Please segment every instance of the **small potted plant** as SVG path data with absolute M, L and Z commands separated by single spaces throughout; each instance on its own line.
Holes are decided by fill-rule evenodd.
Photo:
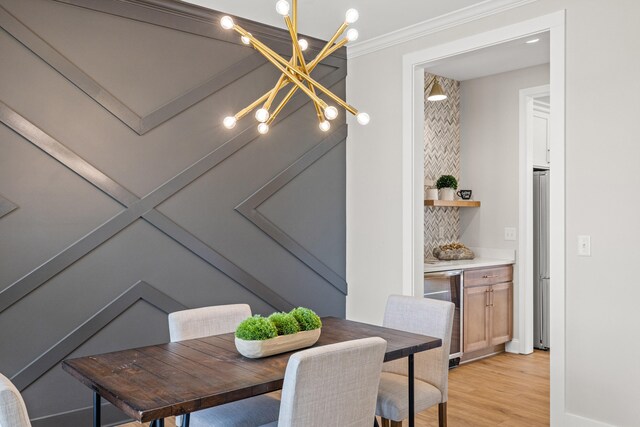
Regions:
M 427 179 L 425 178 L 424 184 L 425 192 L 424 197 L 425 195 L 425 200 L 438 200 L 438 190 L 435 186 L 435 181 L 433 180 Z
M 257 315 L 248 318 L 241 322 L 235 331 L 235 344 L 238 351 L 244 356 L 250 358 L 259 358 L 308 347 L 316 343 L 320 335 L 322 323 L 316 313 L 307 308 L 299 307 L 288 313 L 274 313 L 267 318 Z
M 451 175 L 443 175 L 437 180 L 436 185 L 439 191 L 439 196 L 440 200 L 454 201 L 455 197 L 455 191 L 458 185 L 457 181 L 455 177 Z

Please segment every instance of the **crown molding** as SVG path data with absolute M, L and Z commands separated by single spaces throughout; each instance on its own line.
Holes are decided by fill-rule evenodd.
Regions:
M 449 28 L 453 27 L 499 13 L 531 3 L 538 0 L 485 0 L 478 3 L 413 25 L 354 44 L 347 49 L 348 60 L 354 58 L 368 54 Z

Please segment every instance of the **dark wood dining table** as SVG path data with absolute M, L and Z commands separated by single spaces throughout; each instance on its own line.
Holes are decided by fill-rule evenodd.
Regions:
M 166 417 L 181 415 L 278 390 L 282 388 L 286 366 L 291 352 L 258 359 L 249 359 L 239 354 L 234 345 L 234 333 L 200 338 L 65 360 L 62 364 L 63 369 L 93 391 L 93 425 L 97 427 L 101 425 L 101 398 L 105 399 L 135 420 L 142 422 L 152 421 L 156 426 L 162 426 Z M 414 427 L 414 354 L 442 346 L 441 339 L 332 317 L 331 317 L 325 317 L 320 338 L 314 347 L 352 340 L 376 336 L 387 340 L 385 362 L 407 357 L 408 369 L 409 426 Z

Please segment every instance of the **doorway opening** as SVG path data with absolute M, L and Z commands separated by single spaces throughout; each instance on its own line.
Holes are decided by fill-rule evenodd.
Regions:
M 549 37 L 549 96 L 553 104 L 550 110 L 549 146 L 554 166 L 549 170 L 550 178 L 549 198 L 550 272 L 555 284 L 550 288 L 550 346 L 554 349 L 551 353 L 551 423 L 561 423 L 565 416 L 564 391 L 564 273 L 565 243 L 564 180 L 564 12 L 556 13 L 409 54 L 403 58 L 403 178 L 403 292 L 409 295 L 420 295 L 423 284 L 425 245 L 424 212 L 424 97 L 425 71 L 435 74 L 442 73 L 437 67 L 471 58 L 484 49 L 493 49 L 511 43 L 519 43 L 528 38 Z M 514 340 L 506 347 L 509 352 L 525 354 L 533 349 L 533 169 L 525 166 L 532 161 L 533 153 L 528 154 L 529 147 L 521 140 L 519 145 L 517 131 L 513 143 L 518 154 L 508 167 L 515 167 L 518 176 L 525 173 L 524 181 L 516 177 L 517 219 L 513 225 L 518 233 L 513 251 L 516 255 L 518 291 L 514 299 L 514 308 L 519 312 L 514 318 Z M 472 225 L 474 218 L 472 213 L 466 224 L 461 217 L 461 234 Z M 518 127 L 518 91 L 516 91 L 516 130 Z M 476 216 L 482 216 L 487 205 L 484 201 Z M 484 67 L 492 67 L 496 62 L 489 61 Z M 492 96 L 491 91 L 484 96 Z

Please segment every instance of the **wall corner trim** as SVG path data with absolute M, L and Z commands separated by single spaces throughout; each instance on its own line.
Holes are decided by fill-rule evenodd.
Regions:
M 347 54 L 350 59 L 365 55 L 399 44 L 440 31 L 499 13 L 531 3 L 538 0 L 486 0 L 470 6 L 414 24 L 410 26 L 381 35 L 355 44 L 349 47 Z

